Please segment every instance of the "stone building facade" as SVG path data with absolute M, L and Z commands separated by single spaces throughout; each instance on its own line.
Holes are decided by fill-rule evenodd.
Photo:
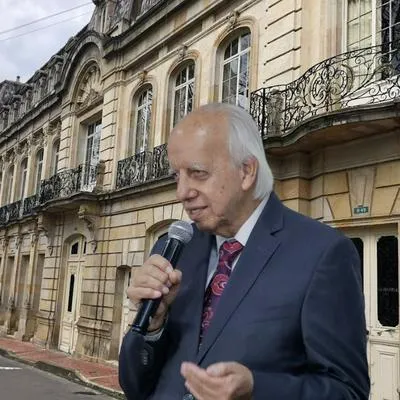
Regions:
M 187 218 L 175 197 L 175 185 L 169 174 L 165 145 L 171 127 L 187 113 L 201 104 L 219 101 L 232 102 L 250 110 L 258 124 L 275 178 L 275 191 L 287 206 L 340 229 L 352 238 L 362 258 L 373 400 L 399 398 L 400 350 L 398 275 L 400 220 L 399 48 L 396 44 L 400 1 L 354 0 L 168 0 L 98 0 L 91 21 L 25 83 L 8 80 L 0 83 L 0 161 L 1 165 L 0 212 L 0 332 L 88 358 L 116 360 L 123 333 L 135 314 L 124 294 L 131 274 L 142 264 L 156 238 L 175 220 Z

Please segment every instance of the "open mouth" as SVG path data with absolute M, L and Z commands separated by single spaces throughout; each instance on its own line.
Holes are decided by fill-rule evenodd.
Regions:
M 196 220 L 195 219 L 200 217 L 202 213 L 206 208 L 207 207 L 200 207 L 198 208 L 193 208 L 187 211 L 189 216 L 192 220 Z

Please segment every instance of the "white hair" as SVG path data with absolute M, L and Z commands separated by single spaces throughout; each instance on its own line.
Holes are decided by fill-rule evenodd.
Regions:
M 273 188 L 273 175 L 270 167 L 267 161 L 262 140 L 257 126 L 251 115 L 241 107 L 225 103 L 212 103 L 200 107 L 201 111 L 210 112 L 222 112 L 227 115 L 229 127 L 228 138 L 229 151 L 235 166 L 239 167 L 251 158 L 255 158 L 258 162 L 258 167 L 255 190 L 253 194 L 255 199 L 263 199 L 271 193 Z

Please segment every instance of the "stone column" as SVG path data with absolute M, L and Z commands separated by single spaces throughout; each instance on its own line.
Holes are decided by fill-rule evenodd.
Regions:
M 31 234 L 31 246 L 28 269 L 26 275 L 24 284 L 23 295 L 24 297 L 22 307 L 20 311 L 17 337 L 24 341 L 28 341 L 34 336 L 35 320 L 34 310 L 32 309 L 33 301 L 34 282 L 37 271 L 37 254 L 38 234 L 35 229 Z
M 22 237 L 18 234 L 15 238 L 15 243 L 14 264 L 10 281 L 10 288 L 8 304 L 7 308 L 6 315 L 5 325 L 7 334 L 12 334 L 17 330 L 18 312 L 15 302 L 16 298 L 16 294 L 19 270 L 20 268 L 20 252 L 22 241 Z
M 4 273 L 7 260 L 7 256 L 8 244 L 9 240 L 7 236 L 5 236 L 1 239 L 2 241 L 2 258 L 0 266 L 0 325 L 3 325 L 5 321 L 5 316 L 6 306 L 8 302 L 8 301 L 9 300 L 4 298 L 4 285 L 5 273 Z

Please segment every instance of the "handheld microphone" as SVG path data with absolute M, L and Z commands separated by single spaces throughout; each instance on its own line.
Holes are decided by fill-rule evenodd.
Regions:
M 169 261 L 174 269 L 184 247 L 191 239 L 193 235 L 193 229 L 190 223 L 183 221 L 177 221 L 170 225 L 168 232 L 168 238 L 160 255 Z M 161 301 L 161 297 L 157 299 L 148 299 L 142 300 L 141 304 L 132 326 L 131 330 L 145 336 L 150 322 L 150 318 L 153 317 Z

